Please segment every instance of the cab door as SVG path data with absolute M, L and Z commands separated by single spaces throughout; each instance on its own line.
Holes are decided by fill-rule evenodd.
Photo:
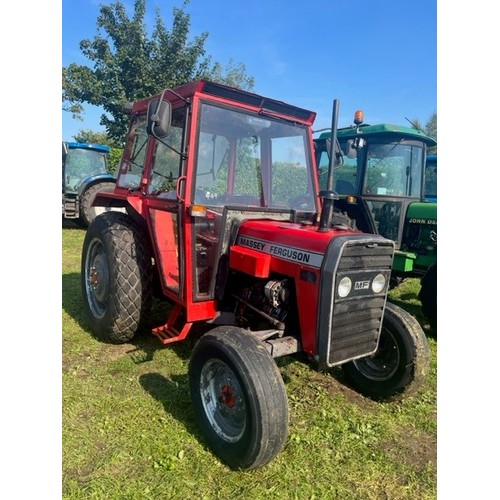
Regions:
M 183 240 L 184 236 L 183 225 L 183 205 L 180 195 L 182 180 L 184 137 L 186 114 L 186 109 L 182 108 L 172 111 L 172 122 L 169 134 L 160 141 L 151 137 L 149 170 L 145 173 L 148 177 L 146 192 L 148 217 L 155 248 L 157 248 L 156 263 L 158 267 L 164 293 L 172 298 L 183 300 L 185 272 L 183 270 L 185 260 Z

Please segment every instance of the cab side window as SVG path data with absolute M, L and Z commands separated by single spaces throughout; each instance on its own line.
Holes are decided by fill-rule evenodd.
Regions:
M 183 142 L 186 112 L 185 108 L 173 111 L 171 128 L 168 136 L 161 141 L 155 140 L 153 156 L 153 163 L 150 175 L 150 180 L 148 184 L 148 194 L 154 195 L 163 198 L 172 199 L 176 199 L 176 187 L 178 178 L 181 174 L 182 162 L 182 158 L 181 154 L 184 146 Z

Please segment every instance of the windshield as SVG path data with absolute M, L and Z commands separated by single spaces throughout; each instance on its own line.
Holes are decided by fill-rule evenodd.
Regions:
M 251 206 L 316 211 L 315 198 L 310 161 L 310 152 L 306 127 L 250 113 L 219 107 L 212 104 L 203 103 L 201 107 L 200 128 L 197 150 L 194 203 L 215 206 L 231 205 L 238 206 Z
M 376 143 L 370 142 L 364 147 L 358 149 L 356 154 L 348 156 L 344 153 L 342 163 L 334 167 L 334 190 L 339 194 L 344 195 L 361 193 L 366 195 L 377 196 L 411 197 L 420 198 L 423 156 L 423 145 L 401 140 L 397 142 L 385 143 Z M 329 163 L 328 144 L 324 139 L 316 141 L 318 163 L 319 183 L 321 189 L 326 189 Z M 340 140 L 341 151 L 348 151 L 347 140 Z M 366 166 L 363 185 L 359 186 L 365 162 Z
M 95 150 L 87 149 L 81 149 L 69 148 L 65 162 L 65 182 L 67 189 L 77 191 L 82 181 L 89 177 L 94 175 L 107 173 L 106 154 Z
M 423 147 L 399 141 L 398 143 L 380 144 L 369 143 L 366 153 L 367 157 L 366 168 L 363 190 L 363 194 L 387 196 L 402 196 L 420 198 L 421 192 L 421 186 L 423 155 Z

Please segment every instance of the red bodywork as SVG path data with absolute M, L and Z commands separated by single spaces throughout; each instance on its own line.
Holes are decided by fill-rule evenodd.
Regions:
M 177 88 L 174 93 L 166 93 L 173 110 L 187 105 L 185 99 L 190 101 L 184 147 L 185 160 L 176 184 L 176 195 L 173 200 L 148 195 L 148 184 L 154 159 L 154 137 L 149 137 L 144 153 L 144 167 L 139 185 L 132 190 L 119 181 L 129 172 L 132 156 L 132 126 L 122 160 L 117 184 L 114 193 L 103 193 L 96 196 L 95 205 L 128 207 L 129 213 L 145 222 L 150 237 L 163 295 L 175 304 L 166 324 L 154 329 L 153 333 L 165 344 L 186 338 L 194 322 L 212 320 L 220 313 L 219 300 L 214 291 L 214 268 L 218 265 L 220 254 L 219 240 L 221 235 L 216 229 L 221 217 L 220 211 L 201 208 L 202 217 L 192 215 L 199 210 L 195 201 L 195 188 L 194 163 L 196 159 L 200 109 L 203 102 L 216 103 L 226 107 L 249 111 L 257 116 L 273 117 L 307 127 L 307 140 L 309 167 L 315 172 L 311 126 L 316 114 L 235 89 L 219 95 L 206 91 L 211 82 L 200 81 Z M 326 232 L 319 232 L 312 219 L 302 224 L 274 220 L 244 220 L 239 227 L 237 241 L 230 244 L 227 250 L 230 269 L 258 278 L 268 278 L 274 275 L 289 277 L 294 280 L 297 301 L 300 305 L 298 313 L 302 347 L 309 354 L 315 354 L 320 282 L 320 268 L 328 243 L 339 235 L 360 234 L 352 231 L 330 229 Z M 320 211 L 319 188 L 316 175 L 310 174 L 315 197 L 310 219 Z M 150 99 L 134 103 L 132 117 L 146 113 Z M 262 213 L 265 209 L 270 186 L 263 185 Z M 270 168 L 263 151 L 261 169 Z M 230 170 L 228 194 L 232 191 L 234 181 Z M 208 265 L 199 264 L 205 259 Z M 229 163 L 234 160 L 230 153 Z M 267 218 L 265 213 L 260 219 Z
M 297 302 L 301 305 L 298 311 L 303 349 L 311 355 L 315 352 L 319 296 L 320 270 L 324 255 L 331 240 L 339 235 L 360 234 L 358 231 L 332 230 L 326 233 L 318 232 L 317 228 L 306 224 L 296 224 L 284 222 L 258 220 L 244 222 L 240 228 L 237 243 L 230 250 L 230 267 L 242 272 L 264 278 L 269 278 L 272 273 L 294 279 Z M 255 269 L 266 269 L 266 274 L 256 274 Z

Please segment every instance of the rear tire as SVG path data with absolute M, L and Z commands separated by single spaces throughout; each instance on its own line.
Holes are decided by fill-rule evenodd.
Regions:
M 342 369 L 350 383 L 364 395 L 376 400 L 394 400 L 414 394 L 419 390 L 429 370 L 430 359 L 428 343 L 420 324 L 408 312 L 390 302 L 386 306 L 379 345 L 375 354 L 342 365 Z
M 139 226 L 127 216 L 118 212 L 109 212 L 98 217 L 92 222 L 87 230 L 83 246 L 81 276 L 82 291 L 86 313 L 92 330 L 100 339 L 116 344 L 128 342 L 145 326 L 152 302 L 152 269 L 150 249 L 146 235 Z
M 95 197 L 98 192 L 108 192 L 113 191 L 116 183 L 107 181 L 95 184 L 88 188 L 83 194 L 80 201 L 80 219 L 82 224 L 86 227 L 100 214 L 110 210 L 109 208 L 103 207 L 96 207 L 92 206 Z
M 200 426 L 212 451 L 223 461 L 233 469 L 246 470 L 262 467 L 273 459 L 282 449 L 287 438 L 289 417 L 287 395 L 278 367 L 262 342 L 240 328 L 232 326 L 224 326 L 213 329 L 201 337 L 192 353 L 189 369 L 190 389 L 194 407 Z

